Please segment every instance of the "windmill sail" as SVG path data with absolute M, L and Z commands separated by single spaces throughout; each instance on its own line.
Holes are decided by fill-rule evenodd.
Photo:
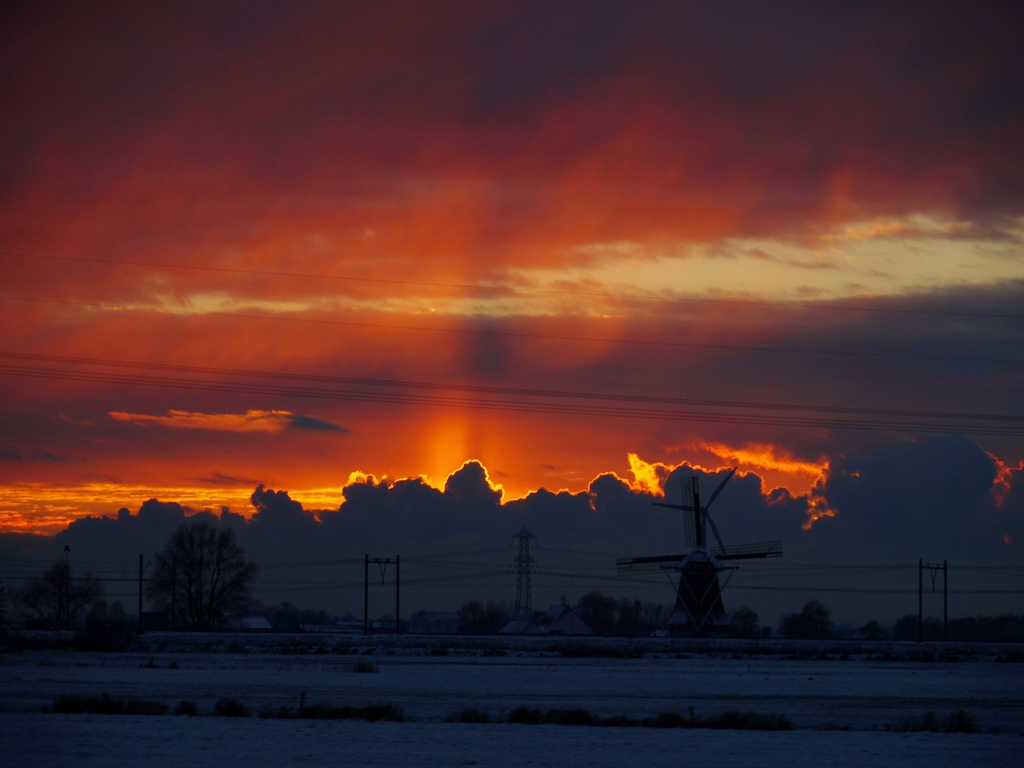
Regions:
M 635 575 L 648 575 L 678 569 L 687 553 L 680 554 L 643 557 L 621 558 L 616 560 L 617 572 L 618 576 Z M 783 556 L 782 541 L 776 540 L 768 542 L 731 546 L 726 549 L 712 547 L 710 551 L 718 560 L 725 561 Z
M 721 591 L 737 566 L 724 566 L 722 562 L 782 556 L 782 541 L 772 541 L 731 546 L 725 544 L 708 509 L 737 471 L 733 467 L 710 496 L 706 506 L 701 506 L 698 477 L 681 478 L 681 503 L 652 502 L 658 506 L 681 510 L 684 517 L 684 534 L 689 553 L 621 558 L 616 561 L 618 576 L 647 575 L 674 571 L 679 573 L 679 582 L 674 610 L 668 622 L 670 631 L 698 635 L 708 632 L 722 632 L 728 629 L 729 621 L 721 599 Z M 707 529 L 709 524 L 718 546 L 708 546 Z M 719 582 L 719 574 L 727 571 L 724 584 Z

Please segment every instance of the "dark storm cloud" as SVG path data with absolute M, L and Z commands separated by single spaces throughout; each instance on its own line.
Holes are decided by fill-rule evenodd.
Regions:
M 886 557 L 908 556 L 976 562 L 995 556 L 1019 553 L 1021 548 L 1006 544 L 1006 538 L 1019 541 L 1024 529 L 1024 514 L 1011 503 L 997 506 L 995 482 L 998 468 L 994 459 L 971 440 L 958 436 L 942 436 L 912 440 L 887 441 L 869 450 L 857 450 L 834 458 L 823 493 L 829 504 L 840 512 L 835 518 L 820 520 L 811 533 L 825 550 L 835 553 L 846 550 Z
M 286 491 L 276 491 L 267 489 L 261 484 L 254 491 L 251 497 L 251 503 L 257 511 L 252 520 L 251 524 L 258 527 L 262 530 L 278 530 L 292 531 L 298 526 L 307 525 L 315 522 L 310 514 L 305 512 L 299 502 L 292 500 Z
M 1013 508 L 1015 488 L 999 508 L 994 491 L 995 463 L 976 443 L 958 436 L 906 440 L 880 440 L 855 455 L 834 457 L 828 480 L 818 491 L 837 516 L 819 520 L 810 531 L 804 530 L 810 508 L 807 498 L 779 490 L 769 494 L 756 474 L 734 476 L 711 509 L 726 546 L 781 538 L 800 555 L 835 556 L 856 552 L 867 558 L 906 557 L 908 542 L 919 548 L 934 548 L 960 560 L 1007 554 L 1004 536 L 1019 537 L 1024 515 Z M 450 477 L 443 491 L 430 487 L 419 479 L 355 483 L 344 488 L 345 502 L 337 512 L 319 511 L 323 534 L 342 551 L 348 542 L 390 550 L 443 551 L 445 546 L 474 545 L 503 540 L 524 524 L 550 545 L 618 550 L 622 555 L 658 553 L 655 548 L 682 549 L 684 517 L 677 511 L 651 505 L 653 495 L 633 488 L 614 475 L 601 475 L 584 493 L 552 492 L 542 489 L 519 500 L 501 503 L 501 494 L 490 485 L 481 465 L 470 461 Z M 279 513 L 308 527 L 315 517 L 279 491 L 273 501 Z M 726 476 L 724 471 L 710 475 L 698 470 L 705 501 Z M 683 466 L 671 474 L 665 484 L 669 501 L 678 501 L 678 478 L 695 473 Z M 254 496 L 261 516 L 268 510 L 260 488 Z
M 291 426 L 296 429 L 302 430 L 325 431 L 339 433 L 347 433 L 349 430 L 339 425 L 328 421 L 313 417 L 296 414 L 292 414 L 290 418 Z
M 538 537 L 540 572 L 602 573 L 610 581 L 616 556 L 661 555 L 685 551 L 682 513 L 651 504 L 659 498 L 632 488 L 614 475 L 600 475 L 581 493 L 539 491 L 504 505 L 480 464 L 471 461 L 451 476 L 442 491 L 417 479 L 355 482 L 344 489 L 345 502 L 338 511 L 307 511 L 286 492 L 257 487 L 251 499 L 258 513 L 248 522 L 228 510 L 198 513 L 211 522 L 233 528 L 255 562 L 359 562 L 365 552 L 376 556 L 401 554 L 413 580 L 409 600 L 453 606 L 482 590 L 450 584 L 417 588 L 415 574 L 424 572 L 422 557 L 441 557 L 468 550 L 503 550 L 523 524 Z M 991 457 L 970 440 L 951 436 L 911 440 L 879 440 L 870 448 L 833 458 L 832 470 L 820 491 L 836 514 L 805 530 L 809 501 L 780 489 L 767 495 L 758 475 L 735 476 L 710 508 L 726 546 L 780 539 L 792 564 L 904 562 L 909 569 L 919 556 L 962 564 L 1019 560 L 1024 531 L 1021 484 L 1024 471 L 1007 471 L 1000 501 L 993 485 L 997 468 Z M 132 563 L 136 552 L 153 553 L 192 510 L 150 499 L 135 516 L 122 509 L 116 518 L 85 518 L 55 537 L 4 538 L 4 547 L 46 549 L 56 555 L 64 543 L 71 545 L 74 556 L 92 562 Z M 338 579 L 338 570 L 294 569 L 284 573 L 269 569 L 263 587 L 270 601 L 277 590 L 301 590 L 317 579 Z M 770 614 L 802 598 L 783 593 L 755 595 Z M 805 596 L 813 596 L 815 587 L 843 586 L 837 576 L 801 576 Z M 697 471 L 704 502 L 725 477 L 725 470 L 713 474 Z M 679 479 L 695 472 L 681 466 L 665 481 L 668 502 L 679 501 Z M 857 615 L 859 596 L 829 596 L 837 611 Z M 747 583 L 775 584 L 759 579 L 757 563 L 743 568 Z M 751 602 L 750 593 L 738 593 L 730 599 Z M 576 589 L 582 595 L 590 583 L 583 578 Z M 344 581 L 357 579 L 354 565 Z M 510 549 L 501 562 L 514 558 Z

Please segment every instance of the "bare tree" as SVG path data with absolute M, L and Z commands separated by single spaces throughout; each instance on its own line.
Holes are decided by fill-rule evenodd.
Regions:
M 75 580 L 66 557 L 55 561 L 41 578 L 32 580 L 18 595 L 18 602 L 23 611 L 29 615 L 30 620 L 46 628 L 60 630 L 70 628 L 79 613 L 102 594 L 102 584 L 88 573 Z
M 730 628 L 730 637 L 752 639 L 760 637 L 761 633 L 759 623 L 759 616 L 753 609 L 744 606 L 736 609 L 732 614 Z
M 205 630 L 223 628 L 231 618 L 245 613 L 249 604 L 257 570 L 256 566 L 246 561 L 243 549 L 230 530 L 218 530 L 207 523 L 186 521 L 174 532 L 165 548 L 155 556 L 154 572 L 147 585 L 147 595 L 156 603 L 172 611 L 172 624 Z
M 820 602 L 815 600 L 808 600 L 799 613 L 783 615 L 780 624 L 781 633 L 788 638 L 797 639 L 828 639 L 833 636 L 833 623 L 830 610 Z

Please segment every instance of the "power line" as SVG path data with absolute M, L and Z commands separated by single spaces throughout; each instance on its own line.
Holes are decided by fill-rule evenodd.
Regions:
M 648 294 L 626 294 L 558 289 L 526 288 L 519 286 L 496 285 L 491 283 L 453 283 L 434 281 L 420 281 L 345 275 L 337 275 L 194 265 L 76 256 L 66 256 L 8 251 L 0 251 L 0 255 L 19 258 L 125 266 L 153 269 L 170 269 L 197 272 L 295 278 L 371 284 L 453 289 L 497 294 L 567 296 L 621 300 L 637 300 L 661 303 L 678 303 L 735 306 L 764 306 L 803 310 L 836 311 L 1007 320 L 1024 320 L 1024 315 L 883 307 L 871 307 L 837 304 L 818 304 L 793 301 L 778 301 L 655 296 Z
M 194 373 L 203 375 L 280 380 L 400 389 L 455 392 L 470 394 L 492 394 L 543 398 L 623 402 L 640 404 L 673 405 L 830 413 L 844 415 L 866 415 L 892 417 L 938 418 L 998 421 L 1024 421 L 1024 416 L 1003 414 L 870 408 L 691 398 L 609 393 L 575 390 L 562 390 L 430 382 L 410 380 L 357 377 L 176 364 L 8 351 L 0 349 L 0 358 L 83 366 L 125 368 L 152 371 Z
M 608 417 L 708 423 L 724 423 L 878 431 L 896 431 L 938 434 L 958 432 L 978 435 L 1024 437 L 1024 428 L 1011 426 L 895 421 L 806 418 L 787 416 L 767 416 L 732 412 L 714 413 L 695 411 L 595 406 L 429 396 L 388 393 L 359 392 L 249 384 L 216 382 L 178 378 L 134 376 L 67 371 L 19 366 L 0 366 L 0 374 L 57 380 L 165 388 L 179 390 L 212 391 L 239 394 L 266 395 L 342 401 L 386 403 L 397 405 L 421 405 L 557 415 Z
M 845 593 L 884 594 L 901 594 L 916 595 L 919 591 L 912 589 L 854 588 L 856 587 L 831 588 L 814 586 L 800 587 L 783 587 L 756 585 L 742 585 L 730 583 L 728 589 L 733 590 L 766 591 L 802 592 Z M 957 589 L 954 594 L 1017 594 L 1024 595 L 1024 589 Z
M 686 421 L 708 423 L 727 423 L 879 431 L 900 431 L 922 433 L 964 432 L 978 435 L 1024 437 L 1024 427 L 998 423 L 981 425 L 946 422 L 931 423 L 912 421 L 820 418 L 739 413 L 744 406 L 732 406 L 724 413 L 584 404 L 529 402 L 518 400 L 453 397 L 395 392 L 370 392 L 255 383 L 213 381 L 189 378 L 145 376 L 101 372 L 9 365 L 0 367 L 0 374 L 59 380 L 204 391 L 210 391 L 347 401 L 388 403 L 398 405 L 422 405 L 563 415 L 610 417 Z M 1021 417 L 978 414 L 979 420 L 1004 421 L 1020 421 Z M 819 410 L 812 406 L 780 406 L 784 409 Z M 922 418 L 917 413 L 907 411 L 907 418 Z M 976 418 L 965 413 L 964 420 Z
M 1024 365 L 1024 359 L 1006 358 L 963 357 L 906 353 L 879 352 L 756 346 L 608 337 L 549 334 L 474 328 L 464 328 L 356 321 L 274 315 L 259 315 L 230 312 L 187 310 L 175 310 L 174 315 L 219 317 L 282 322 L 311 323 L 361 328 L 515 338 L 549 341 L 587 342 L 620 345 L 739 351 L 778 354 L 816 355 L 903 360 L 924 360 L 944 362 L 979 363 L 992 363 L 1016 365 Z M 95 308 L 107 310 L 116 309 L 123 311 L 160 311 L 155 307 L 118 306 L 102 303 L 0 295 L 0 300 L 44 303 Z

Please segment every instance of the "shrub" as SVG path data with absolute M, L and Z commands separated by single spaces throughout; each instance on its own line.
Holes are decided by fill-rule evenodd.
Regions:
M 646 727 L 659 728 L 673 728 L 694 727 L 696 723 L 693 720 L 685 718 L 680 713 L 666 712 L 657 714 L 654 718 L 649 718 L 642 721 L 642 725 Z
M 947 718 L 940 720 L 934 712 L 929 712 L 920 717 L 903 719 L 893 730 L 901 732 L 932 732 L 951 733 L 956 732 L 973 733 L 977 730 L 974 717 L 963 710 L 959 710 L 956 714 L 952 714 Z
M 131 700 L 113 699 L 105 692 L 100 696 L 63 695 L 57 698 L 54 703 L 52 711 L 56 713 L 77 714 L 126 714 L 159 715 L 166 714 L 168 708 L 165 703 L 132 699 Z
M 328 720 L 359 719 L 376 722 L 382 720 L 400 722 L 404 720 L 404 714 L 400 708 L 391 703 L 380 705 L 370 705 L 359 708 L 350 706 L 335 707 L 325 704 L 319 704 L 300 707 L 296 712 L 283 706 L 277 715 L 283 719 L 295 718 L 300 719 Z
M 702 719 L 698 722 L 700 727 L 715 729 L 748 730 L 789 730 L 793 728 L 791 721 L 783 715 L 772 713 L 756 713 L 729 711 L 717 716 Z
M 192 701 L 182 699 L 175 710 L 175 715 L 194 716 L 198 715 L 198 711 L 196 703 Z
M 542 715 L 541 710 L 528 708 L 524 706 L 520 706 L 510 712 L 507 718 L 508 723 L 535 724 L 540 724 Z
M 382 705 L 369 705 L 358 710 L 357 718 L 371 721 L 378 721 L 382 720 L 400 722 L 404 720 L 404 715 L 401 709 L 391 703 Z
M 466 708 L 460 712 L 454 713 L 447 718 L 445 722 L 478 723 L 490 723 L 490 718 L 488 714 L 474 708 Z
M 233 699 L 220 699 L 216 702 L 214 711 L 217 716 L 230 717 L 249 717 L 252 712 L 250 708 Z
M 546 724 L 565 725 L 588 726 L 601 724 L 600 718 L 596 717 L 593 713 L 582 709 L 552 709 L 545 714 L 542 722 Z

